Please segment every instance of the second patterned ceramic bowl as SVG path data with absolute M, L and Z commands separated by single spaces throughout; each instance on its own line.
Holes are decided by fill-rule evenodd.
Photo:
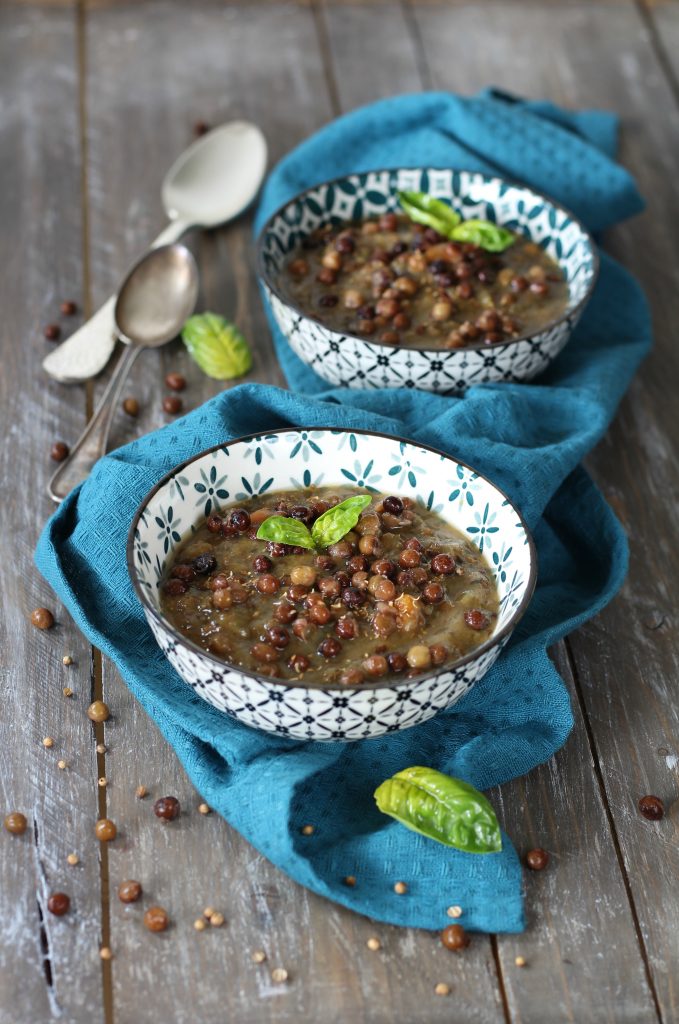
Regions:
M 265 224 L 258 241 L 258 270 L 275 319 L 295 353 L 328 383 L 360 389 L 409 387 L 444 393 L 460 392 L 475 384 L 491 381 L 519 381 L 532 379 L 548 365 L 565 346 L 593 290 L 598 270 L 598 257 L 591 235 L 565 208 L 525 186 L 478 173 L 459 170 L 427 168 L 383 170 L 354 174 L 312 187 L 285 204 Z M 495 221 L 537 242 L 558 262 L 568 282 L 570 297 L 565 313 L 538 331 L 504 343 L 471 345 L 462 349 L 430 349 L 393 346 L 334 331 L 292 304 L 278 285 L 285 259 L 310 232 L 321 225 L 370 218 L 398 208 L 397 192 L 412 190 L 445 199 L 465 217 Z
M 304 740 L 357 740 L 415 726 L 456 703 L 493 664 L 529 604 L 536 580 L 536 559 L 533 541 L 520 515 L 503 492 L 474 470 L 439 451 L 405 440 L 371 432 L 289 429 L 238 439 L 202 453 L 174 469 L 155 486 L 139 507 L 129 531 L 127 553 L 129 573 L 155 639 L 177 672 L 197 694 L 248 726 Z M 459 661 L 406 680 L 366 683 L 354 688 L 279 680 L 232 666 L 201 648 L 178 632 L 161 614 L 159 592 L 166 565 L 178 545 L 191 536 L 198 522 L 212 511 L 269 491 L 350 484 L 365 489 L 405 495 L 436 511 L 482 550 L 493 572 L 500 596 L 500 610 L 493 636 Z

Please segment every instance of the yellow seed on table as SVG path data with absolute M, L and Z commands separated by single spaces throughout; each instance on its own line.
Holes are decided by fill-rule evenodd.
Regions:
M 108 947 L 101 947 L 99 955 L 102 960 L 111 960 L 113 956 L 112 950 Z
M 136 789 L 135 794 L 138 799 L 143 799 L 148 793 L 147 788 L 143 785 L 139 785 Z
M 405 894 L 408 890 L 407 884 L 401 881 L 397 881 L 394 886 L 394 891 L 398 894 Z
M 522 968 L 527 966 L 527 960 L 522 956 L 517 956 L 515 959 L 515 966 Z
M 96 745 L 96 752 L 99 754 L 104 754 L 106 753 L 108 749 L 106 745 L 102 743 L 100 743 Z
M 57 763 L 57 767 L 61 770 L 62 770 L 66 769 L 67 765 L 66 761 L 60 759 Z
M 73 696 L 73 690 L 69 687 L 64 687 L 62 692 L 65 697 L 69 698 Z
M 225 920 L 224 915 L 220 912 L 213 912 L 210 917 L 210 925 L 216 927 L 220 927 L 224 924 Z
M 198 807 L 198 811 L 203 815 L 207 815 L 211 813 L 211 809 L 207 803 L 201 803 Z
M 276 983 L 285 983 L 288 979 L 288 971 L 283 968 L 276 968 L 272 970 L 271 975 L 272 981 Z
M 79 857 L 74 853 L 70 853 L 66 858 L 69 865 L 74 866 L 79 863 Z
M 447 915 L 452 918 L 458 918 L 462 916 L 463 912 L 462 908 L 457 905 L 452 905 L 447 910 Z
M 195 930 L 200 931 L 205 930 L 206 926 L 204 919 L 200 918 L 195 920 L 193 926 Z
M 374 951 L 381 949 L 381 942 L 379 938 L 375 937 L 370 937 L 366 943 L 367 947 L 371 950 Z
M 262 950 L 256 950 L 251 954 L 251 958 L 254 963 L 259 964 L 264 963 L 267 958 L 266 953 Z
M 344 884 L 349 887 L 354 887 L 356 884 L 356 880 L 355 876 L 346 876 L 343 880 Z
M 449 985 L 445 983 L 438 983 L 435 987 L 434 991 L 437 996 L 448 996 L 451 990 Z
M 314 825 L 306 824 L 301 829 L 301 833 L 306 836 L 312 835 L 314 832 Z
M 107 780 L 105 777 L 101 777 L 98 779 L 98 783 L 99 787 L 103 787 L 102 788 L 107 786 Z
M 203 910 L 203 914 L 204 918 L 210 920 L 211 918 L 216 912 L 212 907 L 208 906 Z
M 73 658 L 69 655 L 65 655 L 62 659 L 62 664 L 65 666 L 71 666 L 73 663 Z
M 101 723 L 107 721 L 110 716 L 110 710 L 107 704 L 100 700 L 96 700 L 91 703 L 87 710 L 87 715 L 94 723 Z
M 48 736 L 43 739 L 42 743 L 45 748 L 51 748 L 54 744 L 54 739 Z

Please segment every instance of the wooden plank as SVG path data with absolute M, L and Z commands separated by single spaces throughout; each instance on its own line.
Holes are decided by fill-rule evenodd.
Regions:
M 437 84 L 470 91 L 486 83 L 490 73 L 499 86 L 534 96 L 546 95 L 567 105 L 609 107 L 623 113 L 622 159 L 637 177 L 649 204 L 646 214 L 610 233 L 609 248 L 643 282 L 654 311 L 656 347 L 631 389 L 609 434 L 588 462 L 631 533 L 632 559 L 629 579 L 620 597 L 596 620 L 571 638 L 574 660 L 601 771 L 661 1012 L 667 1020 L 677 1017 L 679 950 L 679 927 L 675 893 L 679 859 L 670 824 L 652 826 L 639 817 L 634 806 L 643 792 L 657 792 L 670 803 L 677 795 L 676 755 L 679 750 L 679 716 L 673 694 L 677 668 L 670 624 L 677 605 L 668 584 L 677 557 L 669 539 L 674 533 L 673 501 L 666 498 L 677 492 L 677 443 L 673 394 L 666 384 L 677 376 L 679 358 L 674 338 L 678 259 L 676 235 L 664 227 L 678 215 L 674 186 L 679 168 L 679 114 L 634 4 L 622 7 L 612 19 L 608 7 L 593 4 L 547 11 L 508 2 L 495 11 L 487 45 L 466 60 L 462 48 L 451 51 L 455 39 L 477 38 L 485 23 L 485 10 L 476 6 L 449 12 L 430 12 L 419 20 Z
M 556 665 L 568 685 L 576 719 L 574 730 L 566 745 L 546 764 L 490 794 L 506 829 L 521 855 L 539 846 L 549 851 L 550 863 L 544 872 L 525 871 L 527 931 L 522 935 L 498 937 L 498 953 L 512 1019 L 531 1024 L 592 1021 L 616 1024 L 653 1024 L 658 1019 L 639 952 L 622 875 L 616 862 L 616 851 L 603 796 L 598 785 L 582 713 L 564 644 L 553 651 Z M 516 957 L 523 957 L 527 963 L 526 969 L 516 966 Z
M 71 440 L 84 425 L 85 395 L 45 381 L 40 365 L 45 345 L 41 328 L 59 317 L 59 303 L 67 298 L 81 301 L 80 151 L 75 19 L 72 12 L 0 8 L 0 135 L 4 157 L 0 165 L 0 259 L 3 268 L 0 283 L 3 329 L 0 335 L 0 430 L 5 440 L 0 451 L 0 477 L 3 481 L 3 527 L 0 537 L 0 587 L 3 597 L 0 651 L 3 685 L 0 715 L 0 784 L 2 815 L 16 809 L 30 819 L 27 833 L 17 838 L 2 830 L 0 868 L 1 1024 L 62 1020 L 76 1023 L 102 1021 L 101 966 L 98 954 L 101 913 L 98 850 L 92 829 L 97 818 L 96 765 L 92 727 L 85 715 L 91 688 L 89 648 L 33 567 L 32 555 L 37 536 L 52 508 L 44 487 L 54 467 L 48 452 L 55 438 Z M 57 625 L 42 633 L 29 624 L 30 611 L 42 604 L 54 609 Z M 58 918 L 46 911 L 47 898 L 55 891 L 65 891 L 72 900 L 69 914 Z M 75 851 L 81 864 L 69 867 L 65 857 Z M 61 664 L 64 653 L 75 658 L 69 669 Z M 66 684 L 75 692 L 70 701 L 61 694 Z M 50 750 L 41 745 L 46 735 L 55 738 Z M 67 761 L 67 770 L 57 770 L 59 759 Z

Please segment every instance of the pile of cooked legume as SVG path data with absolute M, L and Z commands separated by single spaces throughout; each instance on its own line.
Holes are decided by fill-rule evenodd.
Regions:
M 458 659 L 492 635 L 498 613 L 498 596 L 492 574 L 478 548 L 436 514 L 406 498 L 375 494 L 353 529 L 336 543 L 317 551 L 255 538 L 262 523 L 273 516 L 289 517 L 310 526 L 325 512 L 359 491 L 353 488 L 281 492 L 249 500 L 240 507 L 211 514 L 175 553 L 162 586 L 161 608 L 166 618 L 186 637 L 230 664 L 278 678 L 355 686 L 387 676 L 414 676 Z
M 547 326 L 565 312 L 570 292 L 559 265 L 538 245 L 521 235 L 502 253 L 490 252 L 470 243 L 450 241 L 432 228 L 415 223 L 406 216 L 391 212 L 359 223 L 328 224 L 312 232 L 287 260 L 279 281 L 283 294 L 304 312 L 333 330 L 390 345 L 431 349 L 452 349 L 481 344 L 490 345 L 514 339 Z

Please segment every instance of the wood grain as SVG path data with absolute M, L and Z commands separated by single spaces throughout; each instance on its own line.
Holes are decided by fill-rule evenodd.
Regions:
M 643 282 L 655 314 L 656 348 L 631 388 L 610 431 L 588 463 L 631 534 L 631 575 L 620 597 L 597 619 L 571 638 L 570 645 L 606 794 L 640 926 L 642 942 L 662 1015 L 668 1020 L 676 1019 L 679 957 L 679 909 L 676 893 L 679 858 L 671 824 L 651 826 L 636 813 L 636 802 L 643 793 L 657 791 L 669 803 L 679 795 L 675 758 L 679 750 L 679 716 L 674 695 L 677 664 L 673 625 L 677 611 L 676 596 L 666 583 L 676 529 L 671 495 L 676 492 L 677 445 L 675 403 L 666 383 L 677 378 L 679 358 L 674 336 L 678 257 L 675 233 L 662 228 L 677 218 L 676 178 L 679 155 L 679 114 L 650 44 L 648 32 L 634 5 L 621 8 L 612 20 L 606 7 L 591 4 L 575 9 L 525 11 L 521 4 L 507 3 L 495 14 L 481 61 L 452 60 L 446 40 L 475 37 L 484 30 L 484 12 L 477 7 L 429 14 L 420 19 L 424 44 L 438 83 L 472 91 L 493 77 L 499 86 L 532 96 L 548 96 L 568 106 L 598 106 L 623 112 L 622 159 L 637 177 L 649 204 L 646 214 L 610 233 L 607 246 Z
M 85 404 L 82 390 L 66 392 L 43 378 L 39 365 L 45 349 L 42 327 L 59 318 L 59 303 L 67 298 L 81 302 L 81 226 L 79 181 L 80 153 L 74 16 L 68 11 L 51 11 L 48 22 L 39 11 L 4 7 L 0 11 L 0 137 L 4 156 L 0 166 L 0 299 L 4 326 L 0 336 L 0 429 L 4 440 L 0 450 L 0 478 L 4 482 L 0 557 L 2 696 L 0 707 L 0 768 L 1 816 L 14 809 L 25 813 L 30 827 L 22 837 L 0 834 L 0 1021 L 4 1024 L 40 1023 L 57 1018 L 74 1023 L 102 1021 L 101 968 L 98 951 L 101 918 L 98 849 L 92 830 L 98 816 L 93 731 L 85 712 L 90 700 L 90 649 L 32 565 L 33 546 L 51 507 L 44 488 L 55 465 L 49 458 L 50 443 L 58 437 L 70 441 L 84 424 Z M 42 634 L 29 624 L 30 613 L 38 604 L 52 607 L 58 624 Z M 47 897 L 57 890 L 69 894 L 72 910 L 58 918 L 47 912 Z M 71 868 L 65 859 L 73 851 L 80 856 L 80 865 Z M 68 652 L 75 663 L 66 669 L 60 661 Z M 41 739 L 51 735 L 55 745 L 45 750 Z M 70 700 L 61 695 L 66 684 L 75 692 Z M 60 758 L 68 762 L 65 771 L 56 767 Z

